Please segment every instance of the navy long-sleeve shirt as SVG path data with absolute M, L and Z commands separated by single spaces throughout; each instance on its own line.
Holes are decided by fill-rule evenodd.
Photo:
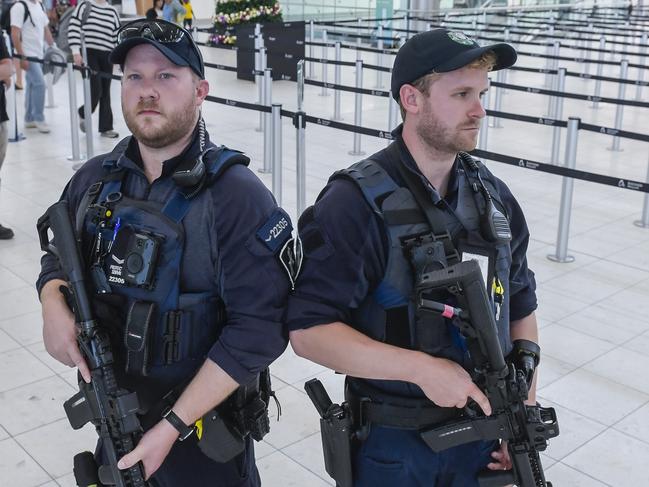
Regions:
M 196 198 L 182 222 L 185 238 L 179 287 L 183 293 L 215 290 L 225 303 L 227 319 L 220 335 L 209 351 L 208 357 L 239 383 L 247 383 L 282 353 L 288 343 L 283 323 L 288 287 L 288 278 L 274 252 L 264 242 L 257 232 L 276 216 L 279 210 L 271 193 L 247 167 L 237 164 L 227 170 Z M 86 163 L 73 177 L 63 192 L 62 198 L 69 202 L 71 212 L 75 213 L 87 188 L 104 176 L 103 161 L 110 157 L 119 158 L 117 164 L 126 171 L 121 191 L 134 199 L 164 203 L 177 189 L 171 177 L 176 167 L 184 160 L 197 157 L 199 150 L 196 136 L 189 147 L 179 156 L 164 162 L 161 176 L 150 185 L 144 174 L 141 159 L 135 139 L 131 139 L 126 150 L 117 148 L 111 153 L 95 157 Z M 46 253 L 42 259 L 42 269 L 36 285 L 39 293 L 45 283 L 55 278 L 65 279 L 54 256 Z

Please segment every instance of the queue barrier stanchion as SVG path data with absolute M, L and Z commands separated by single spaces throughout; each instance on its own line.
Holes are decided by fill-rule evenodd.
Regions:
M 357 46 L 361 47 L 362 24 L 362 20 L 363 19 L 359 18 L 357 20 L 357 37 L 358 35 L 356 42 Z
M 389 105 L 388 116 L 388 130 L 391 131 L 397 127 L 398 123 L 397 118 L 397 114 L 399 111 L 399 106 L 391 95 L 388 100 Z M 387 140 L 387 145 L 391 144 L 391 140 Z
M 85 130 L 86 152 L 86 158 L 89 159 L 94 155 L 92 124 L 92 107 L 91 103 L 90 70 L 87 68 L 82 69 L 84 101 L 84 117 L 83 122 Z
M 642 98 L 642 93 L 644 77 L 644 69 L 640 68 L 638 70 L 638 75 L 635 99 L 640 101 Z M 644 65 L 647 50 L 647 46 L 648 38 L 647 33 L 643 33 L 641 38 L 640 57 L 640 64 Z
M 310 19 L 309 24 L 309 57 L 313 59 L 314 55 L 313 50 L 313 44 L 315 39 L 314 32 L 314 21 Z M 314 63 L 312 60 L 309 64 L 309 78 L 313 79 L 314 75 L 313 73 L 314 69 Z
M 487 150 L 488 136 L 489 121 L 489 117 L 485 113 L 485 117 L 481 121 L 479 132 L 479 136 L 478 147 L 483 150 Z M 488 88 L 483 98 L 482 106 L 486 112 L 490 107 L 490 89 L 489 91 L 490 81 L 488 84 Z
M 601 36 L 599 42 L 599 50 L 600 50 L 598 59 L 600 61 L 597 66 L 597 76 L 600 77 L 603 75 L 603 69 L 604 65 L 602 61 L 604 61 L 605 54 L 606 40 L 604 36 Z M 602 82 L 601 79 L 596 79 L 595 83 L 594 96 L 594 100 L 591 107 L 596 109 L 599 107 L 599 103 L 598 99 L 601 93 L 601 86 Z
M 583 43 L 582 58 L 584 59 L 583 74 L 588 75 L 590 71 L 590 66 L 591 50 L 590 41 L 592 36 L 587 39 L 584 39 Z M 592 35 L 593 32 L 593 25 L 589 24 L 588 29 Z
M 45 76 L 47 97 L 47 105 L 44 106 L 47 108 L 54 108 L 57 106 L 54 101 L 53 80 L 53 74 L 48 72 Z
M 335 44 L 335 57 L 336 63 L 334 67 L 334 81 L 336 85 L 341 85 L 341 65 L 339 64 L 342 58 L 341 53 L 341 43 L 337 41 Z M 341 111 L 341 92 L 337 88 L 334 92 L 334 110 L 332 119 L 338 121 L 342 120 Z
M 498 86 L 495 91 L 494 104 L 494 111 L 502 111 L 502 99 L 504 92 L 504 88 Z M 496 81 L 500 83 L 504 83 L 504 74 L 506 70 L 502 69 L 497 71 L 496 76 Z M 502 126 L 501 119 L 497 117 L 492 117 L 492 121 L 491 126 L 495 128 L 501 128 Z
M 69 93 L 70 115 L 71 138 L 72 148 L 72 155 L 68 157 L 68 160 L 75 161 L 79 161 L 83 158 L 80 153 L 79 143 L 78 122 L 77 102 L 76 91 L 76 84 L 73 65 L 71 62 L 67 62 L 67 68 Z
M 322 33 L 322 44 L 323 42 L 321 58 L 322 62 L 322 73 L 321 78 L 323 85 L 321 91 L 320 96 L 329 96 L 328 89 L 325 87 L 328 82 L 328 41 L 327 30 L 323 30 Z
M 614 129 L 621 130 L 623 118 L 624 105 L 618 104 L 616 108 L 615 121 Z M 624 59 L 621 61 L 620 72 L 620 79 L 625 80 L 628 74 L 628 60 Z M 624 100 L 626 88 L 626 83 L 619 83 L 618 88 L 618 99 Z M 620 137 L 614 136 L 612 145 L 610 150 L 615 151 L 620 151 Z
M 379 67 L 383 67 L 383 62 L 384 56 L 382 50 L 384 49 L 383 32 L 383 26 L 379 25 L 377 29 L 377 45 L 378 51 L 376 57 L 376 63 Z M 380 70 L 376 70 L 376 88 L 381 89 L 383 85 L 383 72 Z
M 568 243 L 574 184 L 574 179 L 567 177 L 563 177 L 558 229 L 557 242 L 555 254 L 551 254 L 546 257 L 550 260 L 559 263 L 569 263 L 575 260 L 573 256 L 568 255 Z M 567 130 L 567 138 L 565 156 L 565 163 L 564 167 L 574 169 L 576 165 L 576 157 L 580 119 L 575 117 L 570 117 L 568 121 Z
M 282 126 L 281 113 L 282 105 L 280 104 L 273 103 L 271 108 L 272 132 L 272 191 L 277 201 L 278 205 L 282 206 Z
M 357 127 L 362 125 L 362 94 L 358 92 L 355 95 L 355 104 L 354 123 Z M 358 156 L 366 154 L 361 149 L 361 135 L 358 133 L 353 133 L 353 150 L 348 152 L 351 155 Z M 356 59 L 356 88 L 362 89 L 363 85 L 363 63 L 362 59 Z
M 263 168 L 258 172 L 265 173 L 270 173 L 272 170 L 272 159 L 273 155 L 272 144 L 273 140 L 272 135 L 272 116 L 270 112 L 262 112 L 261 114 L 264 119 L 263 127 L 264 127 L 263 133 L 264 147 Z M 264 95 L 262 104 L 270 108 L 272 105 L 272 70 L 269 68 L 265 68 L 263 76 Z
M 266 67 L 265 49 L 261 32 L 261 24 L 255 24 L 254 37 L 254 47 L 255 73 L 254 77 L 257 90 L 257 104 L 264 104 L 263 72 Z M 264 118 L 263 113 L 259 113 L 259 124 L 256 130 L 259 131 L 263 131 Z
M 304 60 L 300 60 L 297 64 L 297 112 L 294 122 L 296 130 L 296 210 L 298 215 L 302 214 L 306 208 L 306 162 L 305 131 L 306 121 L 303 109 L 304 95 Z
M 634 221 L 634 225 L 643 228 L 649 228 L 649 193 L 645 193 L 643 206 L 642 215 L 641 219 Z M 647 168 L 647 177 L 646 179 L 648 185 L 649 183 L 649 162 Z
M 551 153 L 551 164 L 559 164 L 561 132 L 561 127 L 556 124 L 553 128 L 552 146 Z M 552 115 L 555 120 L 560 120 L 563 116 L 563 97 L 557 96 L 555 98 L 554 111 Z M 565 91 L 565 84 L 566 68 L 559 68 L 557 82 L 557 90 L 561 92 Z
M 8 126 L 8 142 L 18 142 L 25 139 L 25 137 L 20 131 L 18 127 L 18 115 L 16 95 L 15 84 L 15 75 L 14 73 L 11 85 L 6 92 L 6 99 L 7 113 L 9 117 Z M 1 36 L 0 40 L 2 40 Z
M 553 59 L 551 59 L 551 69 L 557 73 L 553 74 L 549 74 L 551 84 L 550 89 L 556 91 L 558 84 L 558 71 L 560 43 L 558 41 L 554 41 L 552 49 L 552 53 Z M 550 95 L 548 98 L 548 116 L 551 117 L 554 111 L 554 107 L 556 104 L 556 98 Z

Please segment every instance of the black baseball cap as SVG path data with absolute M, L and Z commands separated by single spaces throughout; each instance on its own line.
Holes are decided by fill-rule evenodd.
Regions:
M 188 31 L 175 24 L 161 20 L 151 20 L 141 19 L 126 24 L 119 29 L 117 33 L 118 44 L 112 51 L 109 58 L 110 62 L 123 66 L 128 52 L 132 48 L 141 44 L 150 44 L 157 49 L 174 64 L 191 68 L 201 79 L 205 79 L 204 70 L 204 65 L 201 53 Z
M 493 70 L 503 69 L 511 66 L 516 62 L 517 56 L 515 49 L 511 45 L 504 43 L 499 43 L 486 46 L 481 46 L 463 33 L 442 28 L 439 28 L 417 34 L 408 40 L 399 50 L 396 56 L 392 70 L 391 87 L 392 96 L 395 100 L 399 100 L 399 91 L 402 85 L 410 83 L 431 72 L 441 73 L 448 72 L 464 67 L 488 51 L 493 51 L 497 59 Z

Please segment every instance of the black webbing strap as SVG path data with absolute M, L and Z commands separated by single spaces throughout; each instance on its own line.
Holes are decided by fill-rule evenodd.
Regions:
M 403 163 L 397 163 L 398 170 L 405 182 L 407 187 L 413 195 L 418 204 L 422 210 L 431 229 L 434 239 L 442 242 L 449 266 L 460 262 L 460 256 L 453 243 L 451 236 L 446 227 L 445 220 L 442 215 L 443 211 L 434 205 L 422 184 L 414 174 L 406 168 Z M 395 160 L 400 161 L 398 154 L 394 154 Z M 391 150 L 397 150 L 395 143 L 390 146 L 395 148 Z
M 130 308 L 127 318 L 124 337 L 124 342 L 127 350 L 126 373 L 138 376 L 146 376 L 148 371 L 149 332 L 153 313 L 156 304 L 152 302 L 135 301 Z

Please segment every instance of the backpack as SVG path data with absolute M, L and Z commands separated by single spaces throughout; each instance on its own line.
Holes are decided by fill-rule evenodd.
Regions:
M 10 12 L 13 6 L 19 3 L 23 5 L 24 13 L 23 24 L 29 19 L 33 23 L 31 24 L 35 26 L 28 8 L 27 3 L 23 0 L 18 0 L 13 3 L 5 2 L 2 3 L 2 12 L 0 18 L 0 24 L 3 30 L 7 32 L 11 36 L 11 23 Z
M 72 52 L 69 43 L 68 34 L 69 24 L 76 7 L 71 6 L 66 10 L 64 11 L 59 20 L 58 29 L 54 40 L 57 47 L 69 56 L 71 56 Z M 83 13 L 81 21 L 81 28 L 86 23 L 90 15 L 92 8 L 92 2 L 85 2 L 87 5 Z

